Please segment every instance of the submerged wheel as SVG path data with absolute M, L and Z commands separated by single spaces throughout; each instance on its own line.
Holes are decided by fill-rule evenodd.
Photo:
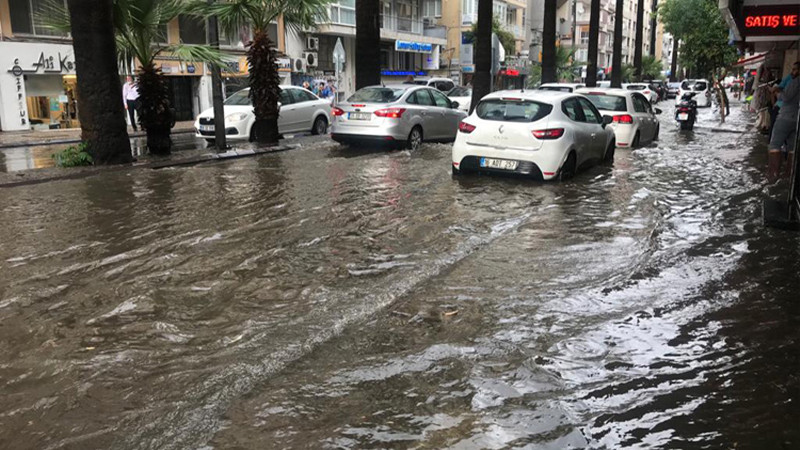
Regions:
M 327 132 L 328 124 L 326 119 L 324 116 L 320 116 L 315 119 L 312 128 L 311 133 L 314 135 L 322 135 Z
M 565 181 L 570 179 L 575 176 L 576 168 L 576 156 L 574 152 L 571 152 L 559 171 L 558 178 L 559 181 Z
M 607 149 L 603 159 L 603 162 L 609 164 L 613 164 L 615 156 L 616 143 L 612 139 L 612 141 Z
M 657 125 L 657 126 L 653 139 L 653 141 L 658 141 L 659 137 L 660 129 L 660 125 Z
M 631 145 L 631 148 L 634 149 L 634 148 L 638 148 L 640 144 L 640 136 L 639 132 L 637 132 Z
M 407 147 L 412 150 L 415 151 L 419 149 L 423 141 L 423 137 L 422 130 L 419 126 L 415 126 L 411 131 L 408 137 L 407 143 Z

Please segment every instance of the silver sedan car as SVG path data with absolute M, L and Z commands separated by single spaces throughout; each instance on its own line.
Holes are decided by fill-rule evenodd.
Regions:
M 373 86 L 360 89 L 344 102 L 332 107 L 332 139 L 337 142 L 350 145 L 383 143 L 402 146 L 417 150 L 423 141 L 436 141 L 447 142 L 455 140 L 459 124 L 468 114 L 458 109 L 458 103 L 452 101 L 443 93 L 431 87 L 401 84 L 402 85 Z

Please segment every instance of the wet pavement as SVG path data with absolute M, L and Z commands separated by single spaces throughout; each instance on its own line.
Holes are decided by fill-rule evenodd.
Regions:
M 763 138 L 747 133 L 677 132 L 666 104 L 659 143 L 632 151 L 617 149 L 614 167 L 596 167 L 565 183 L 541 183 L 497 177 L 450 175 L 450 145 L 427 144 L 418 152 L 353 150 L 323 138 L 300 138 L 298 150 L 254 158 L 163 170 L 134 170 L 2 190 L 0 212 L 0 448 L 642 448 L 796 448 L 800 446 L 798 302 L 800 248 L 797 235 L 761 227 L 764 151 Z M 725 127 L 745 131 L 751 119 L 736 111 Z M 699 125 L 715 123 L 706 109 Z

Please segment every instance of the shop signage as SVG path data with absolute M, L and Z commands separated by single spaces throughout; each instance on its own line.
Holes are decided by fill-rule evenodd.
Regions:
M 280 72 L 291 72 L 292 70 L 291 63 L 291 59 L 289 58 L 277 58 L 277 64 L 279 73 Z
M 42 51 L 37 61 L 31 64 L 30 68 L 23 68 L 18 57 L 14 61 L 14 66 L 7 71 L 16 77 L 26 74 L 35 74 L 40 72 L 45 73 L 56 73 L 73 72 L 75 69 L 75 63 L 69 59 L 71 55 L 62 56 L 59 51 L 58 57 L 51 56 L 47 57 Z
M 743 16 L 744 28 L 746 36 L 793 36 L 800 35 L 800 11 L 796 5 L 766 5 L 762 6 L 745 6 L 743 9 Z
M 433 53 L 433 44 L 416 42 L 409 41 L 405 41 L 397 40 L 395 43 L 395 50 L 404 52 L 427 53 Z
M 474 65 L 462 65 L 462 72 L 465 73 L 474 73 L 475 71 L 475 69 Z
M 407 75 L 416 76 L 426 76 L 428 72 L 422 71 L 415 71 L 393 70 L 381 70 L 381 75 L 386 76 L 409 76 Z

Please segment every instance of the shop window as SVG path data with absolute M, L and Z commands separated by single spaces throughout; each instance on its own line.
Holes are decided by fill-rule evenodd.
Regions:
M 179 15 L 179 31 L 180 41 L 185 44 L 206 44 L 206 31 L 205 20 L 185 15 Z
M 16 34 L 31 34 L 41 36 L 49 36 L 64 37 L 68 34 L 50 29 L 43 24 L 39 16 L 45 13 L 51 0 L 9 0 L 10 18 L 12 32 Z M 66 8 L 66 1 L 63 6 Z

